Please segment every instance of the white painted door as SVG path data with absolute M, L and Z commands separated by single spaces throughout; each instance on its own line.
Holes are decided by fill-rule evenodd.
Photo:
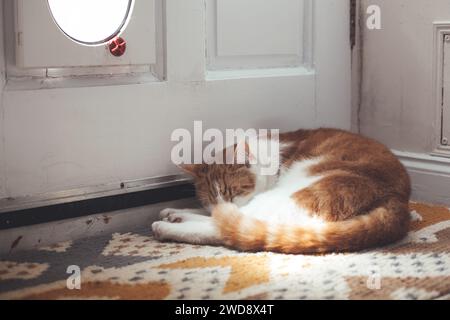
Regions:
M 4 163 L 1 168 L 5 196 L 14 197 L 52 193 L 64 190 L 110 185 L 119 190 L 120 182 L 124 182 L 177 173 L 178 169 L 171 163 L 170 156 L 173 144 L 170 140 L 171 133 L 178 128 L 193 129 L 194 120 L 202 120 L 205 128 L 261 128 L 287 130 L 328 126 L 350 129 L 350 70 L 349 13 L 348 0 L 167 0 L 162 11 L 165 23 L 164 41 L 165 80 L 124 85 L 62 87 L 53 89 L 7 89 L 4 95 L 3 107 Z

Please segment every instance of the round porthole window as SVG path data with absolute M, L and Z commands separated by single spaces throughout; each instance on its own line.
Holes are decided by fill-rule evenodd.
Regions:
M 97 45 L 104 44 L 120 34 L 125 28 L 129 17 L 130 17 L 134 1 L 132 0 L 48 0 L 49 8 L 57 25 L 71 39 L 82 44 L 89 45 Z

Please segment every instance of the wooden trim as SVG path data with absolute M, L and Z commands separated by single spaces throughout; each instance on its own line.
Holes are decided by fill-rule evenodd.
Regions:
M 394 152 L 408 170 L 412 183 L 412 196 L 413 200 L 450 206 L 450 159 L 441 157 L 437 157 L 426 154 L 421 154 L 398 151 L 394 151 Z

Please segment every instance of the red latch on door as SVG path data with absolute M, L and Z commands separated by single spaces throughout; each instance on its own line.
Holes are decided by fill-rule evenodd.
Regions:
M 117 38 L 112 39 L 108 44 L 110 52 L 113 56 L 119 57 L 123 55 L 125 53 L 126 49 L 126 42 L 123 38 L 119 37 L 115 37 Z

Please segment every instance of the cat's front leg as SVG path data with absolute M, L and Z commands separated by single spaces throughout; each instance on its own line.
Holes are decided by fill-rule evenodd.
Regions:
M 209 219 L 209 213 L 204 209 L 178 209 L 168 208 L 160 211 L 160 218 L 164 221 L 174 223 L 180 223 L 190 221 L 204 221 Z
M 157 221 L 152 224 L 152 230 L 155 238 L 162 241 L 173 241 L 199 245 L 220 245 L 222 242 L 219 232 L 211 217 L 203 217 L 203 220 L 189 221 L 178 223 L 173 223 L 166 221 Z

